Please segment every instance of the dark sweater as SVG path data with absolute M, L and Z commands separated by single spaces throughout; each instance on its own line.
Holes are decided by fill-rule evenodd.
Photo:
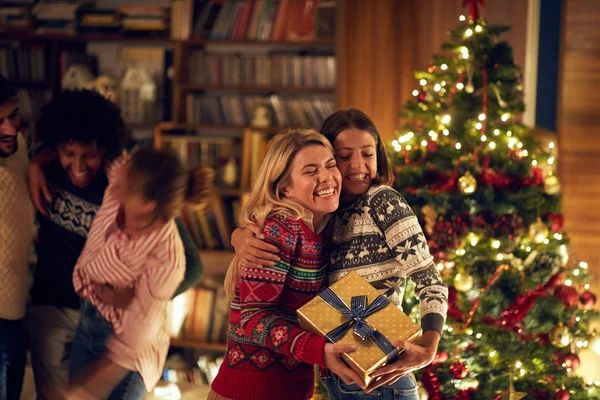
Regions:
M 80 300 L 73 287 L 72 279 L 73 269 L 83 248 L 94 217 L 101 203 L 108 181 L 105 172 L 101 170 L 87 188 L 78 188 L 73 185 L 59 162 L 55 161 L 43 168 L 54 200 L 48 206 L 48 217 L 38 213 L 39 228 L 37 248 L 38 262 L 35 269 L 32 293 L 32 304 L 37 305 L 50 305 L 62 308 L 80 309 Z M 185 248 L 186 260 L 186 270 L 184 279 L 176 293 L 177 295 L 192 286 L 198 281 L 202 273 L 202 264 L 196 247 L 191 236 L 181 221 L 177 219 L 177 226 Z

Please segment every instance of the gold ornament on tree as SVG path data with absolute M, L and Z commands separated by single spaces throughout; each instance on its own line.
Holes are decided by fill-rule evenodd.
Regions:
M 549 232 L 547 225 L 541 221 L 542 220 L 538 217 L 537 221 L 530 225 L 528 231 L 528 235 L 530 240 L 537 244 L 543 243 L 545 239 L 547 239 Z
M 544 180 L 544 189 L 547 194 L 551 195 L 555 195 L 559 193 L 560 191 L 560 184 L 559 180 L 557 176 L 553 174 L 549 174 Z
M 570 332 L 568 328 L 561 323 L 551 331 L 549 335 L 550 341 L 554 346 L 561 348 L 567 347 L 572 341 L 572 337 Z
M 462 292 L 466 292 L 472 289 L 473 285 L 473 277 L 467 273 L 465 272 L 461 272 L 463 273 L 457 273 L 455 277 L 454 278 L 454 286 L 458 291 Z
M 477 182 L 475 178 L 476 177 L 473 177 L 469 171 L 467 171 L 464 176 L 458 179 L 459 187 L 462 193 L 467 194 L 471 194 L 476 190 L 477 186 Z
M 522 392 L 516 392 L 514 388 L 512 375 L 513 374 L 509 375 L 509 388 L 501 394 L 501 399 L 504 400 L 520 400 L 524 398 L 527 394 L 528 393 Z
M 425 224 L 425 230 L 427 234 L 432 235 L 434 232 L 434 228 L 437 221 L 438 214 L 434 207 L 429 205 L 426 205 L 421 208 L 421 212 L 423 213 Z

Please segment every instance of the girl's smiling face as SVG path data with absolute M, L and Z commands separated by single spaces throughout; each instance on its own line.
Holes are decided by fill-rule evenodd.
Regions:
M 372 182 L 377 176 L 377 164 L 376 141 L 373 135 L 367 131 L 354 128 L 344 130 L 338 134 L 333 143 L 336 153 L 336 158 L 337 164 L 342 176 L 342 191 L 345 199 L 351 201 L 355 200 L 361 195 L 367 192 Z

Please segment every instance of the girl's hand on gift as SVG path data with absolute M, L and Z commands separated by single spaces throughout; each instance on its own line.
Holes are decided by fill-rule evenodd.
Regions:
M 343 382 L 349 385 L 354 383 L 361 387 L 364 390 L 366 386 L 362 379 L 345 363 L 341 357 L 342 353 L 350 353 L 356 350 L 356 346 L 349 344 L 340 344 L 338 345 L 326 342 L 324 358 L 325 364 L 329 370 L 342 379 Z
M 114 287 L 110 285 L 106 284 L 100 284 L 96 286 L 95 291 L 99 299 L 104 303 L 120 309 L 126 309 L 131 302 L 135 294 L 135 287 Z
M 435 331 L 427 331 L 422 336 L 419 344 L 414 344 L 404 341 L 400 341 L 394 344 L 395 347 L 404 349 L 400 359 L 390 364 L 388 364 L 374 371 L 371 375 L 373 379 L 365 391 L 369 392 L 381 386 L 391 384 L 403 376 L 412 371 L 420 369 L 430 364 L 435 358 L 440 337 L 439 333 Z
M 235 250 L 236 255 L 240 261 L 239 266 L 260 268 L 263 266 L 274 266 L 276 262 L 281 258 L 277 255 L 280 251 L 277 247 L 264 242 L 263 228 L 255 224 L 251 224 L 246 228 L 237 228 L 232 234 L 231 243 Z

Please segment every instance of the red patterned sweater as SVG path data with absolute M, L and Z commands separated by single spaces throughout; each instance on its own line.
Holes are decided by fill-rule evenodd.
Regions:
M 281 260 L 274 267 L 252 268 L 242 268 L 238 292 L 231 306 L 228 346 L 224 361 L 212 385 L 214 391 L 225 397 L 237 400 L 305 400 L 312 396 L 314 382 L 313 363 L 324 367 L 324 348 L 326 339 L 302 330 L 297 324 L 296 311 L 323 290 L 327 283 L 327 273 L 322 257 L 322 236 L 314 233 L 301 221 L 279 216 L 267 218 L 263 232 L 268 242 L 277 246 L 280 251 Z

